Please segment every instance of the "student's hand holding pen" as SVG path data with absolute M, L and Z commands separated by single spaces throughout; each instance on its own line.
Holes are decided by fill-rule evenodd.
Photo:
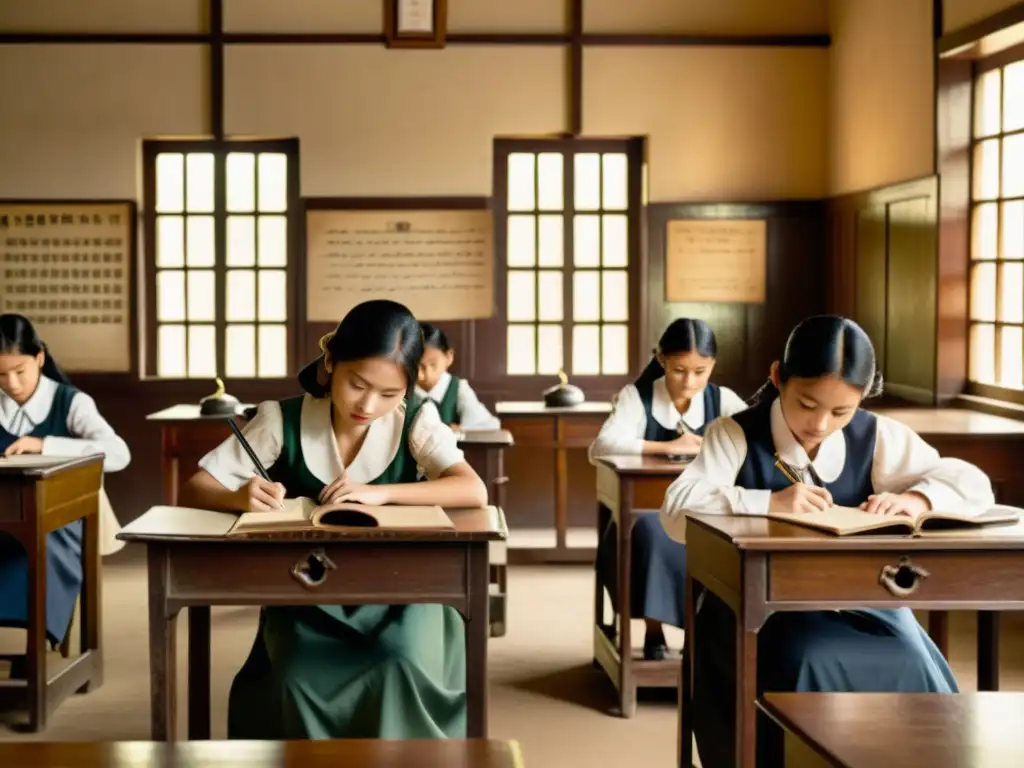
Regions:
M 270 482 L 255 474 L 241 490 L 245 495 L 247 509 L 252 512 L 281 510 L 286 490 L 282 483 Z
M 773 492 L 770 497 L 769 512 L 786 514 L 799 513 L 809 513 L 826 510 L 833 505 L 833 500 L 828 490 L 822 487 L 801 483 L 797 483 L 779 491 Z

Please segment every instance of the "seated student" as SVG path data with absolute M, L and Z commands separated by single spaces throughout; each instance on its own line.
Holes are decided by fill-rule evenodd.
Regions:
M 238 439 L 232 436 L 200 460 L 201 469 L 186 484 L 183 503 L 202 508 L 241 512 L 277 508 L 283 498 L 308 497 L 324 502 L 349 501 L 373 505 L 394 504 L 478 507 L 487 503 L 486 487 L 458 450 L 454 433 L 441 423 L 435 406 L 412 395 L 424 343 L 418 322 L 404 305 L 377 299 L 357 305 L 321 343 L 323 354 L 300 372 L 298 379 L 307 395 L 260 403 L 256 416 L 244 427 L 244 435 L 274 482 L 260 479 Z M 463 621 L 453 608 L 440 605 L 323 605 L 303 607 L 266 607 L 261 610 L 259 628 L 250 655 L 233 682 L 229 696 L 228 735 L 231 739 L 464 738 L 466 729 L 465 643 Z M 428 479 L 416 483 L 419 466 Z
M 468 381 L 451 375 L 448 371 L 454 360 L 454 353 L 443 330 L 426 323 L 421 323 L 425 347 L 423 357 L 420 363 L 416 393 L 419 397 L 431 399 L 437 406 L 442 422 L 456 430 L 500 430 L 500 421 L 480 402 Z
M 0 318 L 0 455 L 37 454 L 57 456 L 77 456 L 100 453 L 105 455 L 104 472 L 120 471 L 130 463 L 129 448 L 99 413 L 94 400 L 71 385 L 46 348 L 28 319 L 18 314 L 2 314 Z M 46 633 L 52 644 L 61 643 L 67 632 L 84 578 L 81 559 L 83 524 L 79 519 L 54 531 L 47 536 L 46 605 Z M 21 545 L 10 538 L 0 536 L 0 626 L 27 627 L 27 556 Z M 101 528 L 117 524 L 103 496 L 101 500 Z M 23 660 L 19 659 L 12 670 L 12 676 L 22 676 Z
M 702 320 L 682 318 L 671 323 L 662 334 L 654 357 L 640 377 L 617 394 L 612 411 L 589 450 L 591 460 L 610 455 L 645 454 L 649 455 L 696 454 L 707 425 L 720 415 L 729 415 L 746 408 L 746 404 L 734 391 L 708 382 L 715 365 L 717 346 L 713 330 Z M 632 532 L 631 582 L 631 618 L 645 618 L 644 658 L 664 660 L 669 652 L 661 625 L 683 627 L 685 568 L 685 546 L 669 539 L 654 511 L 638 517 Z M 602 535 L 596 561 L 616 607 L 617 532 L 613 523 Z
M 682 539 L 686 513 L 760 515 L 770 512 L 812 512 L 834 504 L 861 508 L 875 514 L 915 516 L 930 509 L 980 513 L 995 503 L 990 481 L 979 469 L 959 459 L 944 458 L 901 422 L 860 409 L 862 398 L 880 394 L 881 384 L 871 340 L 858 324 L 838 316 L 813 316 L 800 323 L 790 334 L 782 360 L 772 363 L 769 382 L 755 396 L 750 409 L 715 423 L 707 432 L 699 456 L 668 489 L 662 512 L 662 523 L 673 538 Z M 758 633 L 758 694 L 768 691 L 956 693 L 958 689 L 949 665 L 907 608 L 775 613 Z M 702 763 L 709 768 L 735 765 L 735 618 L 730 608 L 706 590 L 697 607 L 695 634 L 695 732 Z M 758 766 L 782 765 L 780 730 L 758 717 Z M 777 459 L 803 481 L 791 484 L 776 465 Z

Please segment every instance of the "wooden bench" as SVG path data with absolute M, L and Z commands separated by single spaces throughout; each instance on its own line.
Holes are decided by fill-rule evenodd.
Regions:
M 0 743 L 0 764 L 22 768 L 51 768 L 55 766 L 73 766 L 77 768 L 136 768 L 140 766 L 258 766 L 262 768 L 284 768 L 289 765 L 307 768 L 337 768 L 342 765 L 363 768 L 524 768 L 520 745 L 514 741 L 480 740 L 345 740 L 284 741 L 122 742 L 87 743 Z
M 1024 693 L 988 693 L 950 695 L 863 693 L 767 693 L 757 706 L 786 732 L 785 768 L 878 768 L 882 766 L 926 766 L 930 768 L 992 768 L 1024 765 L 1024 742 L 1020 735 L 1020 725 L 1024 720 Z

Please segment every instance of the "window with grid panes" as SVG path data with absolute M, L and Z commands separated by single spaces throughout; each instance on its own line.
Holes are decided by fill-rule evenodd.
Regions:
M 629 371 L 629 230 L 634 225 L 629 204 L 629 157 L 626 151 L 587 151 L 585 139 L 577 149 L 553 151 L 509 151 L 506 160 L 507 182 L 505 219 L 506 227 L 506 269 L 507 373 L 511 375 L 547 375 L 563 370 L 573 375 L 622 375 Z
M 164 378 L 271 378 L 289 375 L 288 311 L 289 199 L 290 154 L 265 141 L 248 147 L 244 141 L 208 148 L 199 143 L 193 151 L 174 149 L 152 152 L 152 206 L 152 269 L 155 281 L 155 353 L 149 374 Z
M 984 71 L 976 77 L 974 87 L 973 148 L 971 179 L 971 241 L 969 379 L 973 382 L 1013 390 L 1024 390 L 1024 191 L 1024 60 Z

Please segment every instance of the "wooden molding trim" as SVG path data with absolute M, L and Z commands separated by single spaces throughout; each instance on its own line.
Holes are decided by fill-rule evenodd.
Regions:
M 983 58 L 1024 42 L 1024 1 L 1018 3 L 964 28 L 944 35 L 938 40 L 937 51 L 940 57 L 975 59 Z

